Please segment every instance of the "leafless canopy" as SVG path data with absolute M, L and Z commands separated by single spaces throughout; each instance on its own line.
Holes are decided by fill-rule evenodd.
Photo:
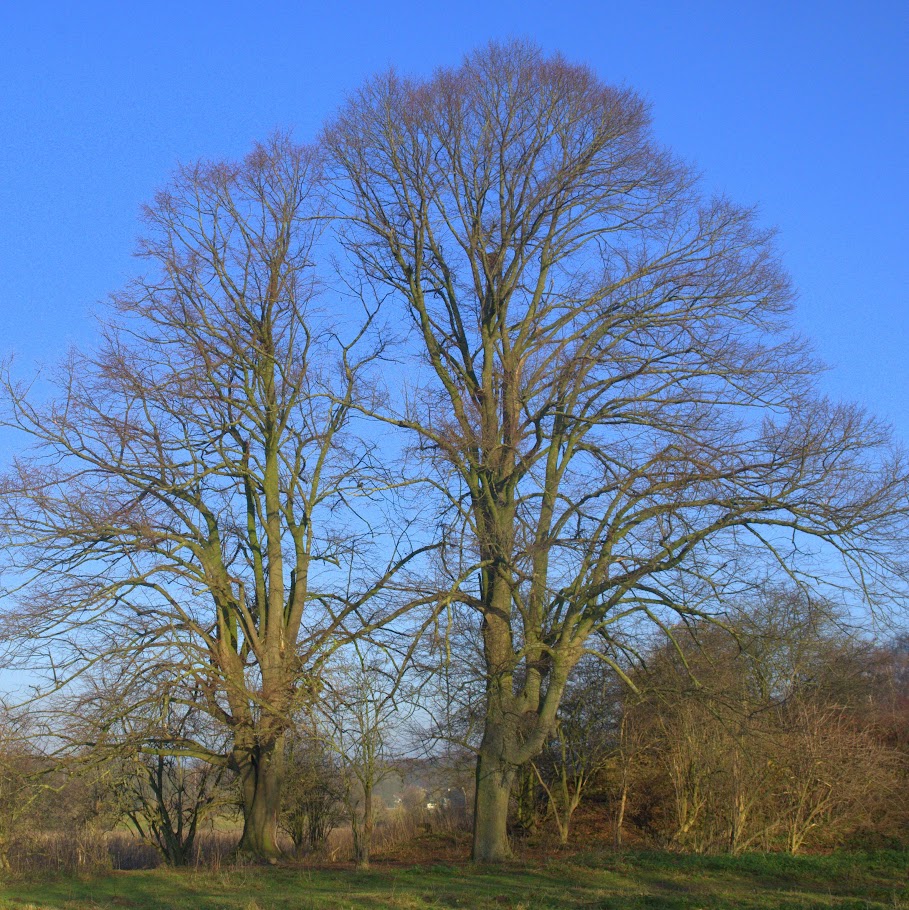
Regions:
M 46 408 L 8 376 L 6 421 L 31 435 L 37 447 L 3 480 L 0 525 L 13 531 L 4 555 L 25 586 L 11 598 L 6 631 L 48 653 L 57 682 L 99 660 L 117 657 L 133 690 L 191 692 L 232 737 L 226 760 L 240 777 L 246 823 L 243 846 L 261 856 L 274 855 L 284 735 L 302 699 L 318 697 L 321 669 L 331 652 L 420 602 L 464 610 L 482 639 L 483 733 L 479 745 L 474 857 L 490 861 L 508 854 L 505 821 L 515 769 L 537 756 L 551 732 L 570 672 L 596 641 L 608 660 L 624 623 L 642 620 L 671 630 L 681 617 L 718 616 L 725 600 L 769 576 L 859 595 L 876 608 L 901 594 L 908 474 L 884 427 L 853 407 L 827 402 L 816 391 L 817 364 L 785 325 L 793 294 L 768 234 L 750 211 L 704 195 L 693 172 L 652 140 L 646 107 L 632 91 L 605 86 L 590 70 L 516 42 L 488 47 L 423 81 L 391 73 L 369 82 L 326 128 L 318 151 L 277 137 L 240 162 L 183 167 L 146 212 L 147 231 L 139 252 L 151 272 L 112 300 L 117 314 L 96 354 L 73 354 L 55 378 L 58 394 Z M 416 545 L 379 547 L 373 523 L 390 509 L 389 452 L 401 448 L 407 483 L 425 490 L 439 521 Z M 387 586 L 405 564 L 418 577 L 414 554 L 439 553 L 435 577 L 403 595 Z M 344 251 L 345 303 L 316 308 L 325 267 Z M 397 627 L 400 654 L 414 655 L 417 622 Z
M 318 154 L 280 135 L 239 162 L 186 166 L 145 211 L 146 235 L 138 251 L 151 270 L 112 299 L 116 317 L 96 354 L 73 354 L 55 379 L 59 395 L 45 408 L 33 404 L 27 390 L 9 380 L 10 422 L 34 437 L 36 449 L 7 480 L 3 518 L 17 533 L 9 555 L 30 583 L 17 600 L 11 626 L 40 650 L 48 647 L 58 683 L 98 659 L 128 667 L 119 688 L 159 698 L 165 684 L 171 692 L 192 691 L 212 717 L 233 733 L 229 762 L 243 778 L 248 814 L 265 799 L 272 830 L 277 798 L 263 782 L 298 699 L 316 690 L 320 662 L 346 637 L 350 626 L 376 618 L 370 597 L 381 584 L 384 570 L 364 567 L 373 550 L 358 502 L 375 485 L 370 446 L 348 430 L 351 404 L 369 397 L 358 384 L 362 365 L 377 353 L 358 344 L 367 320 L 328 319 L 314 305 L 320 286 L 314 259 L 322 222 Z M 272 853 L 275 845 L 261 832 L 253 852 Z
M 845 579 L 811 557 L 831 552 L 868 598 L 876 598 L 896 567 L 895 525 L 906 506 L 905 467 L 885 450 L 887 431 L 854 408 L 827 403 L 813 391 L 816 364 L 784 327 L 793 294 L 770 241 L 752 214 L 723 199 L 704 200 L 692 172 L 655 145 L 649 133 L 646 107 L 632 91 L 604 86 L 591 71 L 521 44 L 493 45 L 425 81 L 382 75 L 354 96 L 326 132 L 349 249 L 361 272 L 412 326 L 408 347 L 419 364 L 406 388 L 378 416 L 412 432 L 425 473 L 446 503 L 452 579 L 473 568 L 476 584 L 457 584 L 458 599 L 482 614 L 489 686 L 482 764 L 513 767 L 534 756 L 551 725 L 567 674 L 592 636 L 632 611 L 662 623 L 666 610 L 697 613 L 746 581 L 746 567 L 769 563 L 784 574 Z M 498 848 L 474 842 L 479 859 L 503 853 L 504 821 Z

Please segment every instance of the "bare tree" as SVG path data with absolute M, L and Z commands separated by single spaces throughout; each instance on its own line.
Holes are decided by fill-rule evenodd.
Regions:
M 563 696 L 551 739 L 538 758 L 531 762 L 535 774 L 546 794 L 550 813 L 557 827 L 561 844 L 567 844 L 572 818 L 590 784 L 613 763 L 619 749 L 622 719 L 620 683 L 616 675 L 594 661 L 582 661 L 576 668 Z
M 191 862 L 201 823 L 229 803 L 236 807 L 236 795 L 222 785 L 228 762 L 211 758 L 225 753 L 226 729 L 194 704 L 203 700 L 199 692 L 165 685 L 160 679 L 137 692 L 133 673 L 110 665 L 82 680 L 82 692 L 68 704 L 59 698 L 53 725 L 56 741 L 61 744 L 56 757 L 62 766 L 86 785 L 100 790 L 101 802 L 114 811 L 114 820 L 125 820 L 139 837 L 157 849 L 166 863 L 177 866 Z M 187 753 L 205 749 L 204 759 Z
M 152 700 L 161 698 L 156 680 L 196 693 L 204 710 L 231 733 L 226 756 L 188 739 L 170 743 L 173 752 L 228 765 L 239 778 L 245 820 L 240 850 L 258 857 L 274 857 L 282 775 L 283 738 L 298 702 L 317 692 L 321 661 L 354 631 L 378 619 L 379 601 L 370 599 L 391 569 L 374 571 L 363 581 L 366 562 L 381 563 L 376 532 L 366 524 L 372 447 L 350 431 L 351 403 L 361 395 L 360 368 L 377 350 L 355 353 L 365 319 L 344 321 L 342 308 L 327 316 L 313 304 L 320 287 L 314 264 L 321 215 L 319 162 L 315 152 L 279 135 L 240 161 L 184 166 L 143 214 L 147 230 L 137 252 L 150 271 L 113 298 L 103 342 L 96 354 L 73 353 L 52 378 L 58 392 L 48 405 L 38 405 L 23 384 L 7 380 L 7 422 L 30 435 L 36 446 L 7 479 L 2 521 L 13 533 L 12 569 L 27 582 L 16 598 L 7 598 L 5 626 L 34 668 L 43 657 L 53 686 L 61 686 L 97 661 L 118 661 Z
M 549 736 L 569 673 L 591 639 L 631 613 L 664 625 L 668 614 L 696 614 L 765 571 L 755 550 L 791 577 L 858 581 L 870 599 L 892 570 L 896 547 L 892 520 L 906 509 L 905 467 L 886 452 L 887 430 L 855 409 L 819 400 L 812 384 L 816 366 L 800 343 L 784 331 L 792 293 L 767 232 L 757 227 L 753 213 L 722 199 L 704 200 L 691 171 L 653 144 L 645 105 L 632 91 L 604 86 L 589 69 L 518 43 L 490 46 L 423 81 L 390 74 L 374 79 L 353 97 L 326 131 L 348 250 L 362 278 L 411 327 L 402 349 L 414 367 L 371 413 L 409 432 L 423 473 L 447 509 L 442 518 L 454 599 L 481 616 L 486 683 L 484 728 L 478 751 L 473 857 L 478 862 L 507 857 L 506 816 L 515 770 L 537 755 Z M 845 576 L 817 568 L 821 551 L 841 559 Z
M 139 837 L 153 845 L 160 853 L 166 863 L 176 866 L 185 865 L 191 861 L 201 823 L 226 801 L 224 792 L 218 788 L 225 768 L 177 755 L 159 753 L 152 755 L 135 754 L 131 762 L 125 763 L 119 802 L 124 816 Z
M 646 712 L 646 707 L 642 710 L 641 700 L 632 697 L 634 693 L 628 691 L 623 704 L 619 723 L 615 761 L 615 779 L 613 789 L 614 812 L 613 819 L 613 845 L 616 850 L 622 848 L 627 809 L 639 766 L 651 745 L 646 722 L 642 722 L 641 714 Z
M 843 826 L 856 827 L 884 803 L 897 784 L 896 765 L 892 752 L 878 742 L 869 730 L 863 729 L 839 707 L 807 701 L 792 706 L 777 764 L 780 823 L 787 851 L 798 853 L 813 835 L 835 842 L 835 836 Z
M 281 820 L 282 827 L 292 840 L 298 854 L 312 854 L 324 849 L 329 835 L 341 817 L 341 806 L 344 795 L 343 776 L 338 763 L 328 750 L 318 731 L 297 730 L 287 737 L 285 763 L 287 779 L 284 786 Z
M 397 713 L 403 670 L 383 650 L 355 642 L 335 669 L 335 674 L 318 706 L 319 716 L 316 721 L 322 732 L 324 745 L 333 753 L 341 773 L 343 796 L 352 830 L 354 861 L 359 869 L 369 868 L 375 822 L 375 791 L 377 786 L 395 770 L 389 758 L 394 717 Z
M 33 819 L 35 806 L 42 795 L 46 786 L 44 780 L 47 776 L 48 764 L 38 752 L 30 747 L 30 733 L 28 719 L 20 712 L 10 708 L 4 701 L 0 701 L 0 872 L 8 871 L 10 850 L 16 842 L 26 838 L 34 833 Z
M 868 641 L 841 627 L 843 620 L 829 604 L 802 597 L 790 589 L 773 587 L 729 617 L 728 630 L 706 622 L 691 623 L 651 646 L 644 666 L 632 672 L 638 693 L 625 699 L 625 719 L 646 749 L 623 764 L 625 782 L 635 784 L 632 802 L 656 806 L 651 831 L 661 841 L 698 852 L 724 850 L 737 854 L 758 845 L 766 850 L 781 846 L 795 853 L 809 837 L 816 845 L 834 846 L 850 834 L 872 828 L 897 790 L 899 753 L 887 744 L 877 724 L 880 660 Z

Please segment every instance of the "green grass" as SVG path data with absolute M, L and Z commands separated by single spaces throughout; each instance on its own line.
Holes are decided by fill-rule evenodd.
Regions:
M 7 910 L 97 910 L 101 908 L 131 908 L 141 910 L 317 910 L 468 908 L 475 910 L 545 910 L 584 908 L 603 910 L 683 910 L 819 908 L 909 910 L 909 853 L 893 852 L 802 857 L 751 855 L 740 857 L 697 857 L 660 853 L 609 854 L 591 852 L 536 865 L 516 864 L 488 869 L 454 866 L 379 869 L 362 873 L 340 870 L 318 871 L 290 868 L 239 868 L 216 872 L 160 870 L 116 873 L 92 878 L 63 877 L 41 882 L 19 881 L 0 886 L 0 908 Z

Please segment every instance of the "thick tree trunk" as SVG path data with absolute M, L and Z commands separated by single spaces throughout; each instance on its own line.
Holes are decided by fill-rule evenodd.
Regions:
M 246 752 L 244 758 L 238 761 L 244 817 L 244 828 L 238 848 L 238 854 L 266 861 L 277 859 L 282 854 L 276 840 L 283 779 L 283 737 L 266 744 L 257 744 Z
M 507 823 L 510 794 L 515 774 L 514 768 L 509 766 L 495 755 L 481 749 L 477 762 L 472 861 L 476 863 L 494 863 L 510 858 L 511 852 L 507 834 Z

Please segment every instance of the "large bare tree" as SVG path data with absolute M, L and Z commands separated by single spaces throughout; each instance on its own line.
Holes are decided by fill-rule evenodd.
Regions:
M 378 351 L 355 352 L 370 314 L 348 321 L 318 308 L 319 279 L 313 261 L 322 223 L 318 155 L 279 135 L 238 163 L 204 163 L 182 168 L 143 214 L 147 230 L 138 250 L 150 271 L 113 298 L 103 342 L 95 353 L 74 353 L 54 376 L 49 405 L 36 404 L 29 390 L 9 379 L 7 421 L 31 436 L 36 447 L 6 479 L 2 518 L 15 542 L 7 551 L 22 591 L 6 599 L 6 629 L 35 668 L 42 653 L 58 687 L 98 660 L 126 668 L 120 691 L 141 698 L 181 697 L 165 693 L 194 691 L 208 713 L 231 732 L 227 755 L 214 753 L 199 742 L 170 742 L 169 748 L 229 766 L 239 777 L 245 821 L 240 850 L 259 857 L 273 857 L 282 773 L 283 738 L 299 701 L 317 694 L 320 663 L 328 653 L 383 612 L 375 595 L 386 574 L 365 520 L 379 515 L 363 505 L 373 482 L 371 446 L 351 431 L 349 420 L 363 363 Z
M 748 566 L 772 565 L 795 578 L 817 573 L 834 582 L 859 580 L 867 594 L 892 570 L 894 527 L 906 504 L 905 468 L 883 450 L 888 432 L 854 408 L 827 403 L 814 392 L 815 363 L 784 326 L 793 294 L 766 232 L 751 213 L 721 199 L 705 200 L 691 171 L 653 143 L 645 104 L 631 91 L 606 86 L 589 70 L 518 43 L 490 46 L 424 81 L 381 75 L 353 96 L 326 130 L 347 249 L 374 293 L 399 310 L 414 368 L 374 414 L 410 432 L 424 472 L 447 507 L 445 540 L 454 578 L 473 570 L 454 598 L 481 615 L 486 684 L 484 731 L 478 753 L 473 859 L 491 862 L 509 855 L 505 818 L 515 770 L 538 753 L 550 733 L 568 675 L 593 638 L 632 612 L 661 623 L 667 613 L 697 613 L 748 581 Z M 822 550 L 840 558 L 841 575 L 821 560 Z

